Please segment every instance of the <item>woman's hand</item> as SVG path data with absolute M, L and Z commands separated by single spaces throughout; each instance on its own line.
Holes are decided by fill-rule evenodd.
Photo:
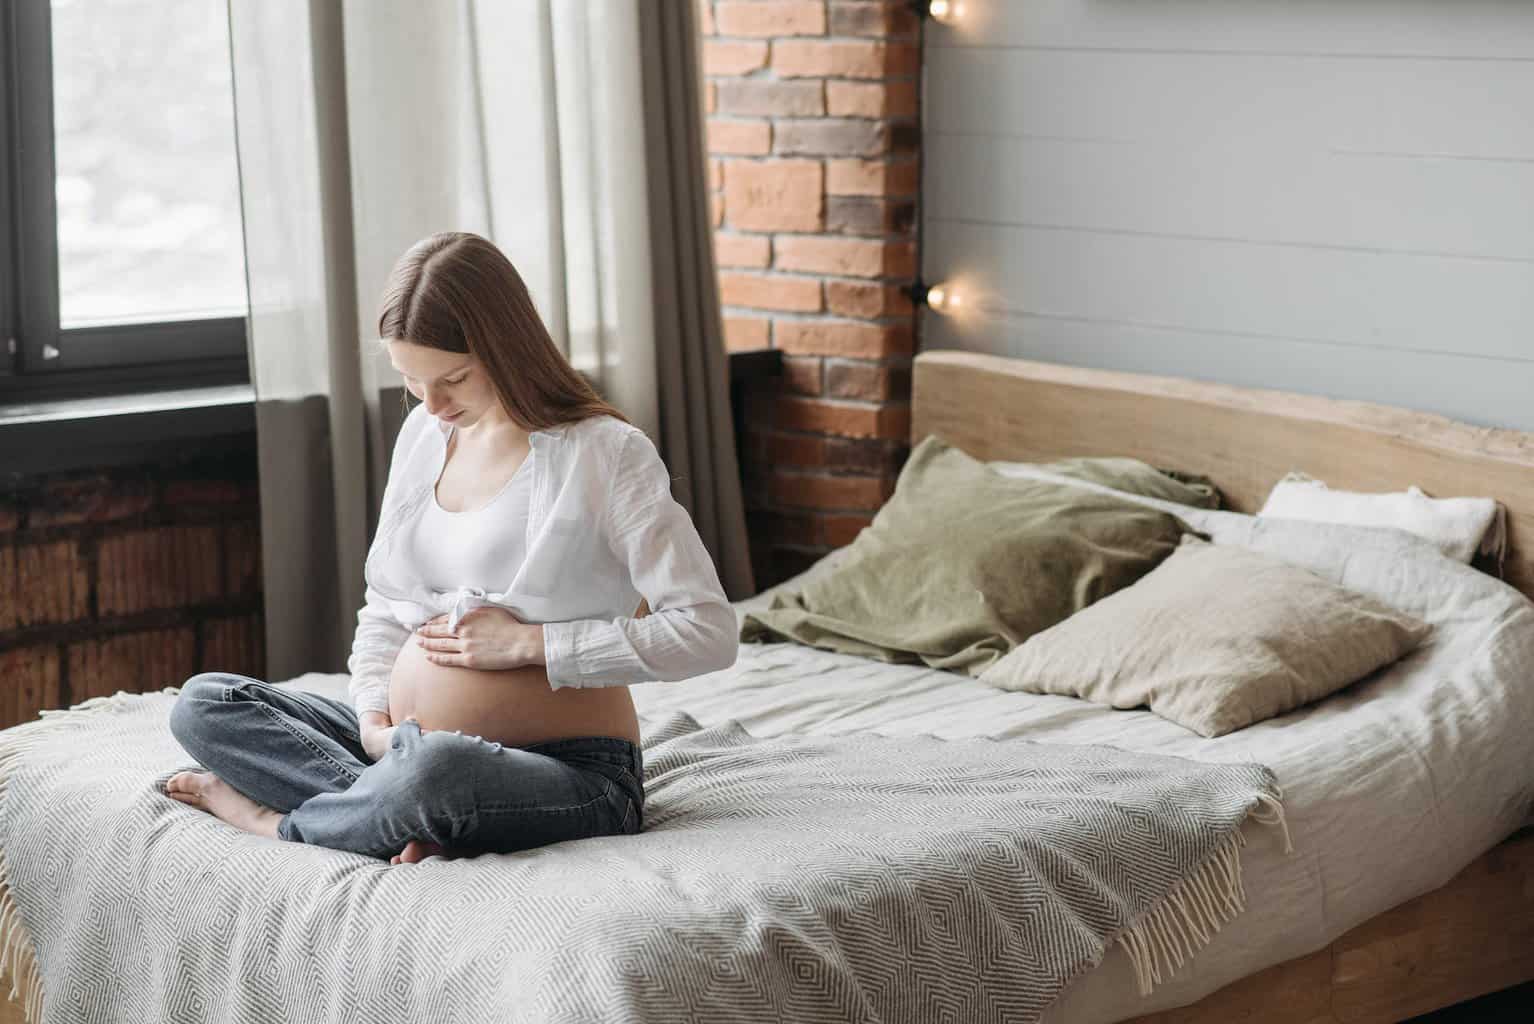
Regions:
M 522 623 L 513 613 L 501 606 L 487 605 L 472 609 L 461 618 L 456 631 L 448 629 L 446 614 L 439 615 L 422 624 L 416 631 L 416 642 L 426 650 L 426 658 L 438 664 L 489 670 L 508 669 L 545 664 L 542 626 Z
M 365 752 L 373 762 L 380 761 L 384 755 L 391 747 L 393 736 L 399 726 L 393 724 L 385 726 L 371 725 L 363 725 L 360 731 L 360 741 Z
M 399 727 L 381 714 L 362 720 L 359 731 L 360 741 L 364 751 L 373 762 L 378 762 L 391 747 L 394 735 Z M 406 718 L 404 722 L 414 722 L 419 730 L 423 733 L 427 730 L 421 728 L 419 720 L 412 714 Z

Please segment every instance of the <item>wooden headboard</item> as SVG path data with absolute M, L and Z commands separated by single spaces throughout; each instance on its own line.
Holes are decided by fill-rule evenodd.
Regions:
M 1220 487 L 1231 509 L 1255 513 L 1276 481 L 1292 469 L 1304 472 L 1335 487 L 1361 491 L 1395 491 L 1416 483 L 1432 496 L 1492 496 L 1508 509 L 1509 545 L 1504 578 L 1534 598 L 1534 434 L 1473 426 L 1431 414 L 1367 403 L 1145 375 L 1089 369 L 956 351 L 931 351 L 916 357 L 913 382 L 912 441 L 934 433 L 978 458 L 1039 461 L 1076 456 L 1124 455 L 1161 468 L 1204 474 Z

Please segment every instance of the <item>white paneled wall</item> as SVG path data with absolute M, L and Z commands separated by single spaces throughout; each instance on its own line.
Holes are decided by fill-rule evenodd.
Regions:
M 958 26 L 929 25 L 925 54 L 923 275 L 929 281 L 953 281 L 965 304 L 952 316 L 924 315 L 922 347 L 971 349 L 1074 364 L 1176 375 L 1377 401 L 1434 411 L 1472 422 L 1534 430 L 1534 1 L 1494 0 L 967 0 Z

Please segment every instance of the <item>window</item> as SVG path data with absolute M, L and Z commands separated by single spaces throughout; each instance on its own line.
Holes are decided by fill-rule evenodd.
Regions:
M 0 172 L 0 221 L 5 237 L 0 252 L 0 316 L 12 342 L 0 355 L 0 402 L 247 382 L 245 339 L 246 286 L 236 160 L 227 5 L 223 0 L 12 0 L 2 6 L 4 75 L 0 85 L 8 158 Z

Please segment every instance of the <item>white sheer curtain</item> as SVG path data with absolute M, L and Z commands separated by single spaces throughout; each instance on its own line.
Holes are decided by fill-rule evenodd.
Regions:
M 689 235 L 681 272 L 702 327 L 683 338 L 656 337 L 656 304 L 673 305 L 677 267 L 654 273 L 656 258 L 671 262 L 675 195 L 702 211 L 705 198 L 696 89 L 658 91 L 656 62 L 675 59 L 678 37 L 695 69 L 690 5 L 617 0 L 229 0 L 237 130 L 250 293 L 250 349 L 260 437 L 268 670 L 276 680 L 313 670 L 342 671 L 363 589 L 362 564 L 381 498 L 390 447 L 403 411 L 379 400 L 400 381 L 375 346 L 377 300 L 394 259 L 420 237 L 441 230 L 472 230 L 496 242 L 519 268 L 550 328 L 574 364 L 659 444 L 672 468 L 688 463 L 694 481 L 679 494 L 704 533 L 733 597 L 751 590 L 729 418 L 710 241 Z M 678 124 L 691 133 L 681 158 L 656 159 L 655 138 L 676 138 Z M 675 425 L 685 421 L 710 434 L 703 458 Z M 641 14 L 669 24 L 671 44 L 658 47 L 655 24 L 641 25 Z M 697 402 L 698 413 L 680 418 L 662 406 Z M 685 392 L 676 360 L 690 360 Z M 651 182 L 656 169 L 678 181 Z
M 656 427 L 653 350 L 638 1 L 558 2 L 543 0 L 347 0 L 346 12 L 346 84 L 351 124 L 353 206 L 357 216 L 357 288 L 365 310 L 395 258 L 416 239 L 448 224 L 492 239 L 516 264 L 553 333 L 575 365 L 593 377 L 636 424 L 653 433 Z

